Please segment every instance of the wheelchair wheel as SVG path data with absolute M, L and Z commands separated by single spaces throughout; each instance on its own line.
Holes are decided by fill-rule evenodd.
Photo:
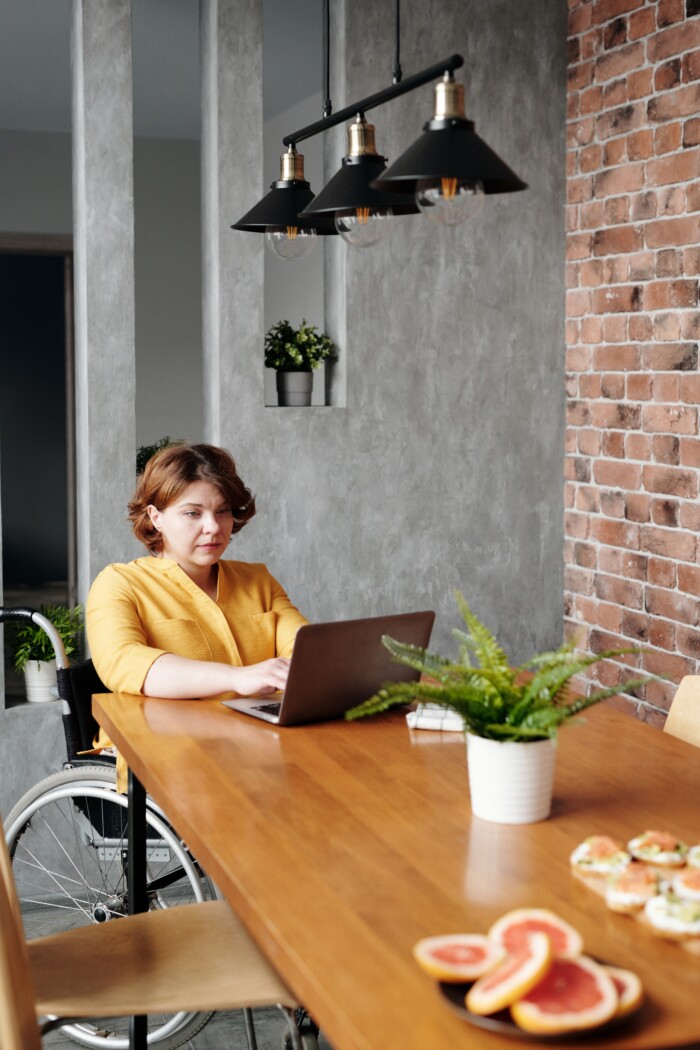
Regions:
M 127 822 L 127 797 L 116 793 L 114 771 L 103 766 L 86 766 L 55 773 L 31 788 L 9 813 L 3 830 L 10 853 L 27 939 L 88 924 L 117 920 L 128 913 L 127 877 L 128 865 Z M 215 890 L 175 832 L 154 806 L 146 806 L 148 896 L 150 909 L 176 906 L 215 897 Z M 181 1012 L 175 1015 L 149 1016 L 149 1046 L 170 1050 L 189 1041 L 213 1015 Z M 82 1046 L 127 1050 L 129 1018 L 101 1018 L 93 1022 L 67 1025 L 61 1030 Z

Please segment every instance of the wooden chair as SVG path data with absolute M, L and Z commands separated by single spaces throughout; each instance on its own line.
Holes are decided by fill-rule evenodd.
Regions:
M 696 746 L 700 747 L 700 676 L 689 676 L 683 677 L 672 701 L 664 727 L 664 731 Z
M 26 941 L 8 852 L 3 839 L 0 845 L 0 1045 L 3 1050 L 40 1050 L 42 1034 L 65 1023 L 95 1016 L 125 1016 L 185 1010 L 202 1011 L 276 1005 L 285 1013 L 293 1050 L 304 1047 L 293 1014 L 299 1004 L 268 965 L 226 902 L 216 900 L 125 917 L 97 927 L 93 925 Z M 39 1025 L 36 1017 L 56 1017 Z

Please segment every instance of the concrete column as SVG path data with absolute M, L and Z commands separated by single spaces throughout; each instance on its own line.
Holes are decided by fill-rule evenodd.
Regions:
M 264 405 L 261 357 L 263 318 L 263 236 L 233 231 L 229 228 L 263 193 L 262 58 L 262 5 L 260 0 L 200 0 L 202 91 L 202 208 L 204 427 L 206 439 L 215 443 L 225 443 L 241 418 L 241 403 Z
M 108 562 L 130 560 L 136 549 L 126 518 L 126 506 L 135 482 L 135 378 L 132 69 L 131 34 L 131 0 L 73 0 L 73 178 L 75 274 L 75 335 L 78 555 L 78 588 L 81 601 L 96 573 Z

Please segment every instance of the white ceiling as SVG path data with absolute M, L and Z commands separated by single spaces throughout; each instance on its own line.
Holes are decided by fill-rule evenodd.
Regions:
M 70 27 L 72 0 L 0 0 L 0 128 L 16 130 L 70 131 L 71 121 Z M 199 0 L 132 0 L 134 106 L 134 131 L 138 136 L 198 139 L 200 126 L 199 91 Z M 263 0 L 264 56 L 264 111 L 268 118 L 321 91 L 322 0 Z

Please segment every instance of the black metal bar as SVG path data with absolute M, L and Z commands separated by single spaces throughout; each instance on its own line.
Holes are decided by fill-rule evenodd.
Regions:
M 323 13 L 323 71 L 324 93 L 323 110 L 324 118 L 329 117 L 332 113 L 332 104 L 330 94 L 330 65 L 329 61 L 330 43 L 330 12 L 329 10 L 330 0 L 324 0 Z
M 137 914 L 148 910 L 148 899 L 146 889 L 146 795 L 144 787 L 130 768 L 128 779 L 128 865 L 127 878 L 129 914 Z M 130 1050 L 147 1050 L 147 1018 L 143 1016 L 130 1017 L 129 1028 L 129 1042 Z
M 393 85 L 348 106 L 334 114 L 285 136 L 283 142 L 285 146 L 290 146 L 339 124 L 353 117 L 359 112 L 364 112 L 411 91 L 437 78 L 445 72 L 453 72 L 464 64 L 462 55 L 456 54 L 443 61 L 435 64 L 397 84 Z

